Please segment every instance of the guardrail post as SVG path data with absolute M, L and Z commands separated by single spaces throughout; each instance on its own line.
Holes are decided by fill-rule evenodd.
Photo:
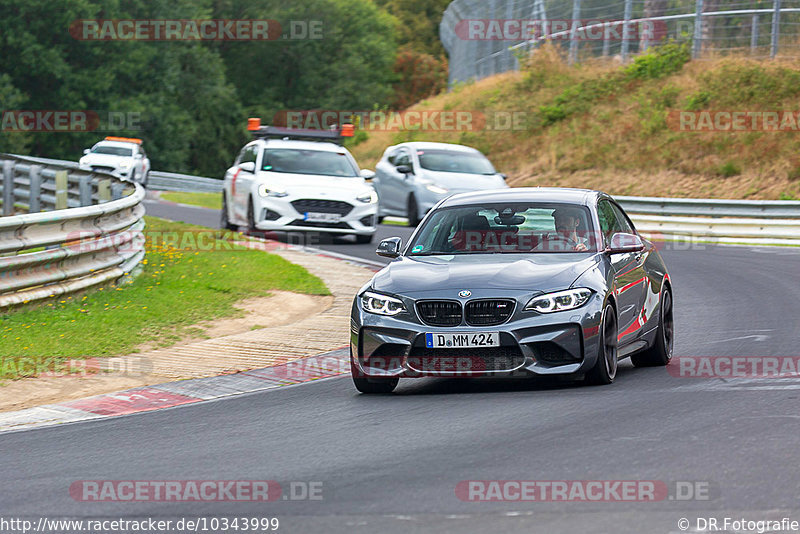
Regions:
M 696 8 L 695 23 L 693 41 L 693 48 L 692 57 L 696 59 L 700 56 L 702 44 L 702 22 L 703 4 L 703 0 L 696 0 Z
M 120 183 L 114 182 L 111 187 L 111 196 L 112 200 L 116 200 L 121 199 L 123 195 L 124 185 Z
M 68 174 L 66 170 L 62 170 L 55 173 L 55 209 L 59 210 L 68 208 Z
M 751 23 L 751 54 L 755 54 L 758 46 L 759 30 L 759 15 L 753 13 Z
M 92 190 L 91 177 L 87 175 L 79 176 L 79 201 L 81 206 L 88 206 L 92 205 Z
M 577 56 L 579 43 L 577 35 L 577 30 L 581 25 L 580 20 L 581 0 L 573 0 L 572 18 L 571 25 L 569 56 L 569 63 L 574 64 L 577 60 Z
M 30 182 L 29 189 L 30 196 L 29 199 L 29 213 L 37 213 L 41 211 L 41 173 L 42 167 L 38 165 L 30 165 L 29 178 Z
M 103 203 L 111 201 L 111 179 L 104 179 L 99 181 L 98 186 L 98 197 L 99 203 Z
M 7 160 L 3 162 L 3 215 L 8 216 L 12 215 L 14 211 L 14 172 L 15 162 Z
M 781 0 L 774 0 L 773 9 L 771 43 L 770 57 L 775 58 L 778 52 L 779 42 L 779 28 L 780 20 Z
M 626 63 L 629 53 L 629 47 L 630 31 L 629 24 L 632 17 L 632 0 L 625 0 L 623 25 L 621 49 L 621 58 L 623 63 Z

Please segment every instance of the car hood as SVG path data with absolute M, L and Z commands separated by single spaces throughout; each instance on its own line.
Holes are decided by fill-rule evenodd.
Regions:
M 292 196 L 305 196 L 312 195 L 312 198 L 318 198 L 322 196 L 344 196 L 349 198 L 372 189 L 362 177 L 343 177 L 297 174 L 279 173 L 264 171 L 258 173 L 258 183 L 286 190 Z
M 508 187 L 505 181 L 499 174 L 487 175 L 481 175 L 462 173 L 440 172 L 423 169 L 420 169 L 424 177 L 434 183 L 451 191 L 469 191 L 502 188 Z
M 525 254 L 489 255 L 479 254 L 469 255 L 401 257 L 376 274 L 373 280 L 373 289 L 380 291 L 413 297 L 421 293 L 454 290 L 498 289 L 532 291 L 548 291 L 569 288 L 580 275 L 599 261 L 600 253 L 541 253 L 537 254 Z
M 125 161 L 133 161 L 132 157 L 108 155 L 109 154 L 89 154 L 84 156 L 80 159 L 80 163 L 86 165 L 98 165 L 114 167 Z

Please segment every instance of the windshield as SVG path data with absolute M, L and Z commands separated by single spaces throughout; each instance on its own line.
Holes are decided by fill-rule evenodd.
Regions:
M 424 169 L 440 172 L 445 172 L 475 174 L 492 175 L 496 173 L 490 161 L 480 153 L 433 149 L 417 150 L 420 166 Z
M 409 256 L 506 253 L 597 252 L 597 241 L 591 231 L 590 212 L 585 206 L 570 204 L 548 203 L 488 203 L 486 204 L 442 209 L 433 213 L 423 226 L 409 247 Z
M 268 149 L 264 150 L 262 165 L 262 170 L 271 172 L 345 177 L 359 177 L 358 170 L 344 152 L 336 152 L 294 149 Z
M 97 146 L 93 148 L 91 152 L 97 154 L 103 154 L 108 155 L 128 157 L 132 156 L 132 149 L 128 148 L 111 146 Z

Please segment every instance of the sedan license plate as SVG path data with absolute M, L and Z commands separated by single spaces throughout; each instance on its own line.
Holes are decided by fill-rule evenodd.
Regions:
M 499 332 L 480 332 L 476 333 L 426 333 L 426 348 L 469 348 L 496 347 L 500 346 Z
M 304 220 L 310 222 L 337 223 L 341 221 L 341 215 L 336 213 L 327 213 L 309 212 L 304 213 Z

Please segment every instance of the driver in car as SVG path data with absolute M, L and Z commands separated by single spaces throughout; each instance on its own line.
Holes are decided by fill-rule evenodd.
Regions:
M 580 225 L 582 214 L 580 210 L 567 208 L 557 208 L 552 214 L 556 231 L 545 236 L 543 240 L 538 244 L 535 250 L 570 250 L 579 252 L 588 251 L 587 240 L 579 236 L 577 230 Z

